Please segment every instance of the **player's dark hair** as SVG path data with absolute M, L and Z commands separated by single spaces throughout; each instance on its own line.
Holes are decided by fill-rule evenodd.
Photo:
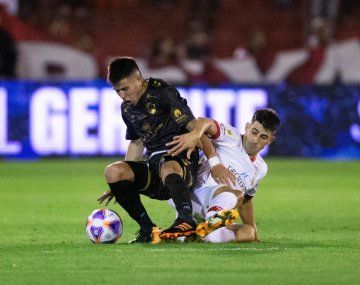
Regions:
M 271 131 L 275 133 L 278 129 L 280 126 L 280 120 L 276 111 L 272 109 L 268 108 L 264 108 L 266 109 L 260 109 L 255 112 L 252 118 L 252 122 L 258 121 L 259 123 L 263 125 L 264 128 Z
M 133 58 L 127 57 L 120 57 L 122 58 L 117 58 L 110 63 L 108 69 L 108 74 L 107 78 L 108 82 L 112 84 L 113 85 L 117 83 L 121 80 L 127 77 L 137 70 L 140 74 L 140 72 L 139 68 L 136 62 Z

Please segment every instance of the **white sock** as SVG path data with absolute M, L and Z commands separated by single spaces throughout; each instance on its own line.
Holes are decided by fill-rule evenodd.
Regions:
M 235 241 L 235 233 L 231 230 L 228 229 L 224 227 L 223 227 L 216 230 L 209 234 L 205 237 L 205 242 L 216 243 L 222 243 Z
M 209 204 L 209 208 L 207 213 L 205 217 L 205 219 L 209 219 L 211 217 L 217 212 L 226 209 L 226 210 L 235 208 L 235 207 L 237 203 L 237 199 L 236 195 L 230 192 L 223 192 L 212 198 Z

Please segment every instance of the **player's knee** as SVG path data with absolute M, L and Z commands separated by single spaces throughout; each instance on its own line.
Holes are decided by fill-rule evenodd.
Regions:
M 249 238 L 250 242 L 252 242 L 256 241 L 256 233 L 255 229 L 251 226 L 248 225 L 249 229 L 248 232 L 249 230 Z
M 214 193 L 213 198 L 214 199 L 219 196 L 226 197 L 225 199 L 229 200 L 227 201 L 233 201 L 231 202 L 235 204 L 231 206 L 231 209 L 236 207 L 237 209 L 240 206 L 243 199 L 243 195 L 241 191 L 239 190 L 233 190 L 231 187 L 227 186 L 219 186 Z
M 241 230 L 241 234 L 240 231 L 238 231 L 235 236 L 236 237 L 236 241 L 243 242 L 252 242 L 256 241 L 256 232 L 254 228 L 254 227 L 251 226 L 246 224 L 241 225 L 242 229 Z
M 183 175 L 183 171 L 180 165 L 175 161 L 167 161 L 161 166 L 160 173 L 161 178 L 163 182 L 163 184 L 166 178 L 169 174 L 177 174 L 181 176 Z
M 237 199 L 236 194 L 232 192 L 225 191 L 220 193 L 219 193 L 214 195 L 209 203 L 209 207 L 217 206 L 222 208 L 223 209 L 234 209 L 237 203 Z M 209 213 L 209 215 L 213 214 L 211 210 Z
M 129 165 L 124 162 L 117 162 L 112 164 L 111 164 L 106 167 L 104 173 L 107 183 L 113 183 L 122 180 L 127 180 L 131 181 L 132 176 L 132 171 Z

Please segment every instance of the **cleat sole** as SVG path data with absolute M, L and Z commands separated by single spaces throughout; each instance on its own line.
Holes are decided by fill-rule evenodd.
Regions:
M 163 233 L 159 235 L 159 236 L 161 240 L 168 239 L 175 239 L 179 237 L 187 237 L 192 235 L 196 233 L 196 231 L 194 230 L 192 231 L 183 232 L 167 233 Z

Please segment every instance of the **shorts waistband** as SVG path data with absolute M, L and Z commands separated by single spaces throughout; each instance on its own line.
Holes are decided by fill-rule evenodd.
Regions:
M 154 156 L 158 154 L 165 153 L 169 151 L 167 150 L 159 150 L 161 151 L 156 151 L 152 153 L 151 154 L 148 159 L 150 159 Z

